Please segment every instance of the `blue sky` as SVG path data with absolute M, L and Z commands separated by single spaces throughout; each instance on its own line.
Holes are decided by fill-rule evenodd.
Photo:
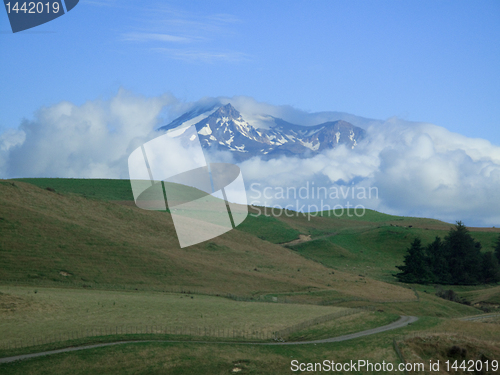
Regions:
M 380 193 L 375 199 L 353 202 L 390 214 L 436 218 L 450 222 L 462 219 L 467 225 L 500 226 L 500 1 L 258 1 L 179 1 L 83 0 L 67 14 L 39 27 L 12 34 L 6 12 L 0 12 L 0 178 L 38 177 L 129 178 L 127 158 L 141 144 L 159 135 L 155 129 L 209 97 L 231 102 L 250 122 L 264 112 L 297 124 L 337 115 L 310 113 L 325 111 L 337 111 L 383 121 L 362 123 L 368 135 L 353 151 L 340 147 L 303 159 L 285 157 L 267 162 L 256 157 L 239 164 L 248 190 L 252 183 L 268 186 L 302 186 L 308 183 L 329 187 L 378 188 Z M 289 202 L 259 202 L 267 206 Z M 223 155 L 225 162 L 235 162 L 230 155 Z
M 122 87 L 138 95 L 153 96 L 169 93 L 184 101 L 195 101 L 206 96 L 248 95 L 260 101 L 277 105 L 286 104 L 308 111 L 340 111 L 370 118 L 383 119 L 395 116 L 408 120 L 430 122 L 470 137 L 486 139 L 500 146 L 500 1 L 159 1 L 146 2 L 123 0 L 81 0 L 78 6 L 64 16 L 35 28 L 12 35 L 5 10 L 0 13 L 0 83 L 0 131 L 18 127 L 23 117 L 30 118 L 40 107 L 53 105 L 63 100 L 79 105 L 90 100 L 110 98 Z

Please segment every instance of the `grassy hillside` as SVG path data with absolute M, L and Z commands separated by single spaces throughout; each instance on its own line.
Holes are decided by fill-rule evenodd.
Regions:
M 0 181 L 0 280 L 45 285 L 103 288 L 176 291 L 182 289 L 208 293 L 230 293 L 252 297 L 275 294 L 303 303 L 338 303 L 355 299 L 374 302 L 415 299 L 415 295 L 392 276 L 397 270 L 395 266 L 402 264 L 406 249 L 415 236 L 421 237 L 424 244 L 433 240 L 435 236 L 445 236 L 452 225 L 435 220 L 394 216 L 368 210 L 362 218 L 324 211 L 315 217 L 290 212 L 277 216 L 256 215 L 262 208 L 250 208 L 250 215 L 238 228 L 212 240 L 184 249 L 179 248 L 170 213 L 140 210 L 133 203 L 129 180 L 24 179 L 13 181 Z M 483 251 L 490 250 L 499 233 L 499 229 L 470 228 L 474 236 L 483 243 Z M 300 236 L 309 240 L 285 245 Z M 496 301 L 499 295 L 489 293 L 487 301 Z M 47 191 L 48 186 L 56 191 Z M 466 287 L 461 291 L 473 290 Z
M 272 292 L 296 292 L 313 290 L 330 289 L 346 295 L 356 295 L 370 300 L 415 299 L 413 293 L 405 288 L 369 279 L 360 280 L 359 276 L 338 271 L 333 274 L 331 269 L 311 260 L 305 259 L 294 251 L 261 239 L 246 232 L 234 230 L 212 240 L 184 249 L 179 248 L 170 213 L 150 211 L 75 195 L 48 191 L 22 182 L 3 181 L 0 185 L 1 234 L 0 249 L 0 281 L 31 282 L 35 284 L 86 287 L 170 290 L 188 289 L 209 293 L 231 293 L 239 295 L 256 296 Z M 271 223 L 284 227 L 280 221 L 270 219 Z
M 24 179 L 16 179 L 12 181 L 27 182 L 43 189 L 50 188 L 59 193 L 69 193 L 81 196 L 109 201 L 133 201 L 133 196 L 130 181 L 126 180 L 91 179 L 72 179 L 50 178 L 26 178 Z
M 307 258 L 314 260 L 333 268 L 355 273 L 357 272 L 387 282 L 395 282 L 393 274 L 400 271 L 394 267 L 402 264 L 406 250 L 415 237 L 421 238 L 424 246 L 433 241 L 437 235 L 443 239 L 454 225 L 431 219 L 392 216 L 366 209 L 366 215 L 362 217 L 348 217 L 346 213 L 342 216 L 337 217 L 330 213 L 323 212 L 321 217 L 310 220 L 309 225 L 320 224 L 316 227 L 304 226 L 302 230 L 312 234 L 312 240 L 290 246 L 290 248 Z M 495 242 L 500 234 L 500 229 L 490 228 L 469 228 L 472 236 L 482 244 L 482 251 L 493 251 Z M 334 235 L 325 236 L 325 219 L 330 220 L 330 232 L 335 231 Z

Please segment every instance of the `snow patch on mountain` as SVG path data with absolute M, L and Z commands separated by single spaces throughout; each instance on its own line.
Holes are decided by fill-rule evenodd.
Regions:
M 206 148 L 215 148 L 222 151 L 231 151 L 237 159 L 242 160 L 259 155 L 268 158 L 274 158 L 283 155 L 295 155 L 301 157 L 309 157 L 325 149 L 331 149 L 343 144 L 352 149 L 357 146 L 357 141 L 364 137 L 364 130 L 342 120 L 307 126 L 296 125 L 268 115 L 261 115 L 260 119 L 265 119 L 267 125 L 275 124 L 266 128 L 257 128 L 243 118 L 243 116 L 229 103 L 218 108 L 212 108 L 202 114 L 194 110 L 181 116 L 170 124 L 158 130 L 163 130 L 175 128 L 182 128 L 193 125 L 197 128 L 202 146 Z
M 202 135 L 208 135 L 212 134 L 212 131 L 208 123 L 206 126 L 201 129 L 198 133 Z

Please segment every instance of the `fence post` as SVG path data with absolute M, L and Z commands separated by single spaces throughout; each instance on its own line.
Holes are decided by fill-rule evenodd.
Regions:
M 401 351 L 400 350 L 395 338 L 393 338 L 393 346 L 395 350 L 397 355 L 400 360 L 405 366 L 405 367 L 404 371 L 405 375 L 408 375 L 408 371 L 406 369 L 406 363 L 407 363 Z

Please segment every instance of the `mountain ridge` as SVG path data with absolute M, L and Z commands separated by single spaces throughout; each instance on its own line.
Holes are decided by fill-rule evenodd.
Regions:
M 167 131 L 191 125 L 200 117 L 205 117 L 194 123 L 198 132 L 202 147 L 222 151 L 231 151 L 237 160 L 243 160 L 256 156 L 268 159 L 284 156 L 310 157 L 326 149 L 332 149 L 342 145 L 352 149 L 356 147 L 358 143 L 365 136 L 365 130 L 342 120 L 330 121 L 310 126 L 296 125 L 275 117 L 267 115 L 267 118 L 271 118 L 275 125 L 267 129 L 255 127 L 244 119 L 240 112 L 229 103 L 216 109 L 217 105 L 193 110 L 184 114 L 167 125 L 157 129 L 161 131 Z

